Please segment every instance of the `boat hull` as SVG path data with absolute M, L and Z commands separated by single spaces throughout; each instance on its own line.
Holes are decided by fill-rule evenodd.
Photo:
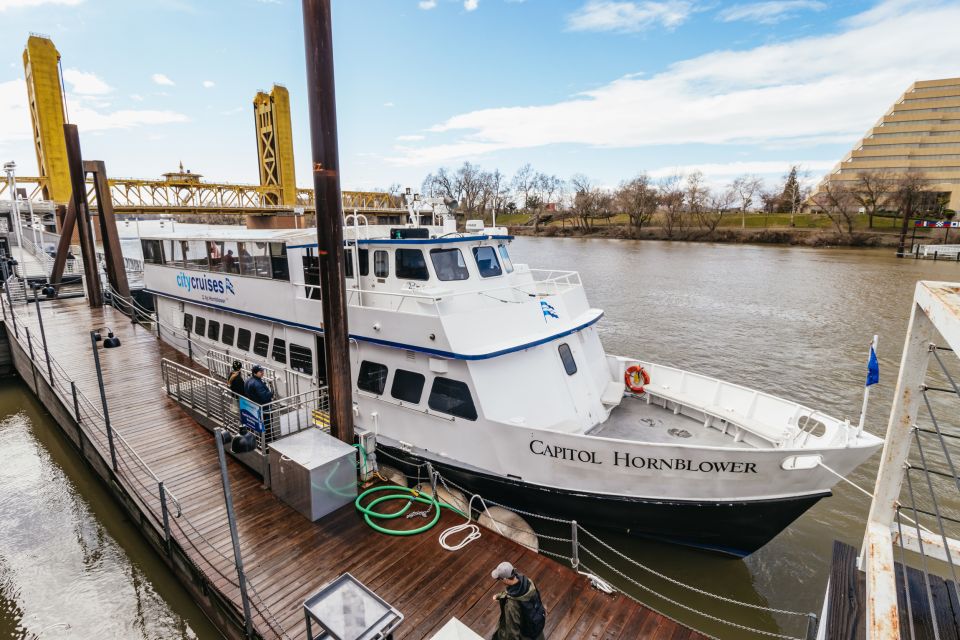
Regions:
M 823 498 L 830 496 L 830 491 L 785 498 L 750 501 L 680 501 L 568 491 L 482 473 L 431 460 L 432 464 L 443 477 L 476 494 L 510 507 L 550 517 L 576 521 L 588 529 L 602 529 L 705 550 L 739 558 L 747 556 L 762 547 Z M 416 466 L 427 460 L 395 448 L 379 445 L 378 450 L 387 453 L 387 464 L 398 464 L 409 477 L 417 477 Z M 538 521 L 534 518 L 528 521 L 536 530 Z

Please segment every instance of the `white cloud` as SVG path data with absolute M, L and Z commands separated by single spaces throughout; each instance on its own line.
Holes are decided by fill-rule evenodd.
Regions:
M 215 82 L 210 80 L 205 80 L 201 83 L 204 88 L 212 88 L 215 86 Z
M 71 122 L 78 125 L 82 133 L 97 133 L 118 129 L 127 129 L 147 125 L 157 125 L 184 122 L 190 120 L 186 115 L 172 111 L 162 110 L 145 110 L 125 109 L 108 111 L 110 104 L 84 96 L 70 96 L 69 113 Z M 0 83 L 0 141 L 16 149 L 18 154 L 32 156 L 31 125 L 25 87 L 23 78 Z
M 567 28 L 572 31 L 593 31 L 638 32 L 659 25 L 670 30 L 684 23 L 694 10 L 694 3 L 686 0 L 667 0 L 659 2 L 649 1 L 638 2 L 613 0 L 588 0 L 582 7 L 567 17 Z
M 396 140 L 400 142 L 412 142 L 424 140 L 426 136 L 420 135 L 400 135 L 402 136 L 397 136 Z
M 167 86 L 173 86 L 176 84 L 169 77 L 164 74 L 160 73 L 155 73 L 150 77 L 155 84 Z
M 129 94 L 131 95 L 129 97 L 133 100 L 138 102 L 142 102 L 144 99 L 143 95 L 137 94 Z
M 807 160 L 798 161 L 789 159 L 780 161 L 737 161 L 726 163 L 708 163 L 661 167 L 647 172 L 651 177 L 658 178 L 678 174 L 687 175 L 696 171 L 702 172 L 705 176 L 716 179 L 730 178 L 746 174 L 755 174 L 763 176 L 781 175 L 791 166 L 798 165 L 807 170 L 814 171 L 826 171 L 833 167 L 835 161 Z
M 392 162 L 402 165 L 433 165 L 500 150 L 534 148 L 554 144 L 573 144 L 617 148 L 688 144 L 760 144 L 766 146 L 799 147 L 813 140 L 847 140 L 851 145 L 875 122 L 913 80 L 956 76 L 956 61 L 960 55 L 960 40 L 954 36 L 954 25 L 960 24 L 960 5 L 897 5 L 900 10 L 877 14 L 878 19 L 849 21 L 842 32 L 805 38 L 738 51 L 717 51 L 675 63 L 662 72 L 651 76 L 630 75 L 553 104 L 485 109 L 456 115 L 430 128 L 432 145 L 401 147 Z
M 84 0 L 0 0 L 0 11 L 4 11 L 8 9 L 22 8 L 39 6 L 47 4 L 72 6 L 80 4 Z
M 792 17 L 802 11 L 821 11 L 827 8 L 826 4 L 817 0 L 773 0 L 771 1 L 733 5 L 721 11 L 717 16 L 721 21 L 728 22 L 742 20 L 758 22 L 764 24 L 774 24 Z
M 427 10 L 434 9 L 437 5 L 437 0 L 422 0 L 418 3 L 418 7 L 423 10 Z
M 389 102 L 386 102 L 382 105 L 386 108 L 391 108 L 395 107 L 395 103 L 391 102 L 387 101 Z
M 479 4 L 479 0 L 464 0 L 463 6 L 466 11 L 473 11 L 477 9 Z
M 93 73 L 85 72 L 70 68 L 65 68 L 62 73 L 65 82 L 71 85 L 72 92 L 85 95 L 103 95 L 114 91 L 109 85 Z

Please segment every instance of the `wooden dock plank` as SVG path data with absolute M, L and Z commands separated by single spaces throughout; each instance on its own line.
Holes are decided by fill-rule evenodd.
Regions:
M 705 638 L 620 595 L 609 596 L 593 589 L 587 579 L 570 569 L 488 531 L 462 552 L 446 552 L 436 540 L 440 531 L 461 521 L 460 517 L 445 511 L 437 527 L 428 533 L 410 537 L 388 536 L 372 531 L 350 505 L 313 524 L 276 498 L 242 465 L 228 457 L 228 469 L 246 572 L 260 597 L 254 599 L 256 629 L 266 638 L 282 633 L 293 640 L 306 637 L 301 602 L 317 588 L 347 570 L 401 610 L 407 618 L 395 634 L 396 640 L 428 638 L 454 616 L 487 638 L 496 627 L 500 607 L 493 597 L 502 588 L 489 574 L 501 560 L 511 561 L 538 584 L 548 613 L 546 636 L 553 639 L 665 637 L 681 640 Z M 213 436 L 166 395 L 159 366 L 163 357 L 189 366 L 188 358 L 160 341 L 150 329 L 134 324 L 112 308 L 90 309 L 82 299 L 41 303 L 50 353 L 97 411 L 101 407 L 88 330 L 109 325 L 121 340 L 122 348 L 100 351 L 111 423 L 179 500 L 184 516 L 170 519 L 174 538 L 195 564 L 206 573 L 212 585 L 240 606 Z M 121 477 L 133 487 L 146 506 L 159 513 L 159 502 L 154 481 L 121 447 Z M 18 317 L 39 345 L 39 331 L 34 307 L 17 306 Z M 423 520 L 401 518 L 390 525 L 405 528 L 419 527 Z M 106 434 L 92 433 L 92 439 L 106 455 Z M 94 409 L 84 405 L 81 413 L 89 416 Z

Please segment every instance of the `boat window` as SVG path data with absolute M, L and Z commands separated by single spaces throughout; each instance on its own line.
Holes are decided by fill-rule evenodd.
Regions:
M 485 246 L 474 247 L 473 252 L 481 277 L 491 277 L 503 275 L 493 247 L 484 245 Z
M 222 260 L 224 253 L 224 243 L 217 241 L 208 241 L 206 244 L 210 270 L 215 271 L 221 271 Z
M 267 356 L 269 345 L 269 337 L 260 333 L 256 333 L 254 339 L 253 352 L 257 355 L 263 357 Z
M 287 246 L 283 243 L 270 243 L 270 251 L 272 271 L 272 278 L 279 280 L 289 281 L 289 268 L 287 256 Z
M 566 343 L 561 343 L 558 348 L 559 354 L 563 363 L 564 368 L 567 374 L 573 376 L 577 371 L 577 366 L 569 345 Z
M 237 242 L 224 242 L 223 247 L 222 270 L 226 273 L 240 274 L 239 253 L 239 246 Z
M 358 376 L 357 385 L 359 389 L 378 395 L 383 394 L 388 373 L 388 369 L 385 365 L 369 361 L 362 361 Z
M 214 341 L 219 341 L 220 324 L 219 322 L 211 319 L 208 323 L 207 337 Z
M 359 266 L 360 276 L 369 276 L 369 249 L 358 249 Z
M 194 329 L 196 334 L 200 336 L 204 336 L 206 332 L 206 321 L 203 317 L 197 316 L 195 319 Z
M 284 339 L 275 338 L 273 342 L 272 357 L 275 361 L 286 364 L 286 343 Z
M 251 333 L 249 330 L 242 328 L 238 328 L 236 347 L 244 351 L 249 351 L 251 339 Z
M 468 387 L 464 382 L 436 376 L 433 383 L 428 401 L 429 408 L 439 412 L 473 421 L 477 419 L 477 413 Z
M 291 343 L 289 346 L 289 362 L 291 369 L 309 375 L 313 375 L 313 368 L 312 351 L 306 347 Z
M 376 250 L 374 253 L 374 271 L 375 277 L 381 278 L 385 278 L 389 276 L 389 253 L 385 250 Z
M 202 241 L 188 241 L 184 243 L 185 255 L 185 264 L 187 268 L 191 268 L 197 270 L 208 270 L 208 261 L 206 248 L 206 244 Z
M 162 242 L 159 240 L 141 240 L 143 259 L 145 263 L 164 265 L 164 259 Z
M 271 273 L 269 250 L 269 243 L 261 242 L 248 242 L 243 244 L 246 255 L 241 254 L 241 275 L 264 278 L 269 278 Z
M 397 278 L 425 281 L 429 279 L 429 274 L 425 260 L 422 251 L 418 249 L 395 249 L 395 274 Z
M 193 331 L 193 319 L 194 321 L 193 315 L 188 313 L 184 313 L 183 320 L 183 328 L 189 332 Z
M 224 323 L 222 329 L 221 338 L 221 342 L 229 346 L 233 346 L 235 334 L 235 327 L 232 325 Z
M 459 248 L 449 248 L 447 249 L 431 249 L 430 255 L 434 270 L 439 280 L 444 281 L 455 281 L 468 279 L 469 274 L 465 261 Z
M 165 263 L 170 265 L 183 266 L 184 264 L 183 251 L 183 242 L 179 240 L 167 240 L 163 242 Z
M 422 374 L 401 369 L 395 371 L 391 389 L 391 396 L 396 399 L 414 404 L 419 404 L 425 382 L 425 378 Z
M 305 288 L 305 297 L 308 299 L 317 300 L 321 300 L 320 278 L 319 257 L 315 255 L 313 248 L 308 248 L 305 255 L 302 257 Z
M 353 253 L 353 249 L 344 249 L 345 266 L 344 273 L 346 278 L 353 278 L 354 276 Z
M 498 250 L 504 270 L 508 273 L 512 273 L 514 271 L 514 267 L 505 244 L 501 243 L 498 246 Z

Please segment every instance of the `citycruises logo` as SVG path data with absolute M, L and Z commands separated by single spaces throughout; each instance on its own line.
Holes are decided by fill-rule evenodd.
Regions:
M 225 294 L 236 295 L 233 283 L 228 277 L 220 278 L 214 278 L 207 276 L 191 276 L 181 271 L 177 276 L 176 280 L 178 288 L 186 289 L 187 292 L 200 291 L 212 294 Z

